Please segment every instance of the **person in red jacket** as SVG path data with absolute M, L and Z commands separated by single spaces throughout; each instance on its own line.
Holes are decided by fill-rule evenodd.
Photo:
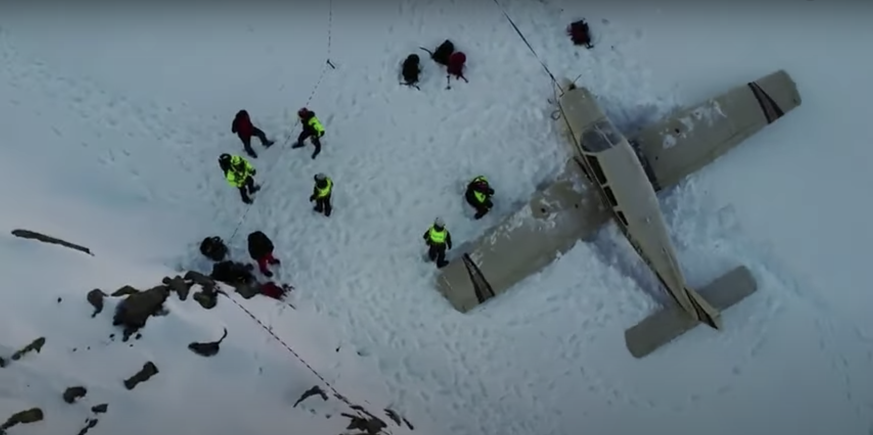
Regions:
M 253 158 L 257 158 L 257 155 L 251 146 L 251 137 L 256 136 L 260 140 L 262 145 L 267 148 L 274 144 L 274 141 L 268 140 L 264 132 L 252 124 L 249 115 L 246 110 L 240 110 L 237 113 L 232 123 L 232 133 L 236 133 L 243 143 L 245 151 Z
M 455 76 L 456 79 L 463 79 L 466 83 L 468 81 L 464 74 L 465 63 L 467 59 L 465 53 L 461 52 L 454 52 L 449 58 L 447 66 L 447 73 L 452 76 Z

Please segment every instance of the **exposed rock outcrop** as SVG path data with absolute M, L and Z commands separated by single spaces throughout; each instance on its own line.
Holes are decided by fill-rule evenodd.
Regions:
M 16 361 L 28 353 L 34 351 L 39 354 L 46 341 L 45 337 L 41 337 L 36 339 L 32 342 L 23 348 L 17 351 L 11 356 L 11 360 Z
M 226 338 L 228 329 L 224 328 L 222 337 L 218 341 L 202 343 L 195 342 L 188 345 L 188 348 L 194 352 L 202 356 L 207 357 L 214 356 L 219 352 L 220 348 L 220 343 Z
M 104 307 L 104 299 L 107 295 L 99 289 L 94 289 L 89 292 L 86 297 L 88 303 L 92 305 L 95 310 L 92 314 L 92 318 L 101 313 Z
M 46 243 L 59 245 L 85 253 L 93 256 L 94 255 L 89 248 L 60 239 L 49 236 L 33 231 L 21 229 L 16 229 L 11 232 L 12 235 L 22 238 L 35 240 Z
M 14 414 L 5 421 L 0 427 L 0 434 L 5 434 L 6 430 L 18 424 L 26 424 L 40 421 L 44 419 L 44 412 L 39 408 L 33 408 L 28 410 L 22 411 Z
M 75 402 L 79 398 L 84 397 L 87 393 L 87 388 L 80 386 L 76 386 L 74 387 L 70 387 L 66 389 L 62 396 L 65 402 L 71 404 Z
M 313 396 L 318 395 L 323 399 L 321 400 L 327 401 L 328 397 L 321 388 L 317 384 L 303 393 L 300 398 L 296 401 L 292 407 L 295 407 L 302 402 L 308 398 Z
M 155 364 L 150 361 L 145 363 L 142 369 L 134 375 L 124 381 L 125 389 L 131 390 L 136 387 L 139 383 L 144 382 L 151 378 L 153 376 L 159 373 L 159 371 Z
M 113 321 L 113 326 L 121 326 L 124 328 L 123 341 L 127 341 L 132 334 L 136 332 L 141 328 L 145 326 L 147 319 L 151 316 L 160 314 L 163 310 L 163 304 L 169 296 L 170 292 L 169 288 L 163 285 L 159 285 L 148 290 L 130 294 L 121 302 L 117 306 Z
M 163 284 L 169 287 L 170 290 L 176 292 L 178 296 L 181 301 L 185 301 L 187 298 L 191 287 L 194 283 L 191 281 L 187 281 L 178 275 L 172 278 L 166 276 L 162 281 Z

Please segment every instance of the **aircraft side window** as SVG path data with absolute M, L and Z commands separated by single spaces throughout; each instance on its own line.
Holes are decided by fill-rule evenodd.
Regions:
M 610 203 L 613 207 L 617 207 L 618 206 L 616 197 L 615 197 L 613 192 L 611 188 L 607 186 L 608 187 L 604 187 L 604 191 Z
M 616 213 L 619 219 L 626 228 L 629 225 L 627 220 L 623 212 L 619 211 L 616 212 L 618 213 Z
M 597 157 L 589 155 L 584 156 L 594 172 L 598 182 L 602 185 L 606 184 L 607 180 L 601 166 L 599 164 Z

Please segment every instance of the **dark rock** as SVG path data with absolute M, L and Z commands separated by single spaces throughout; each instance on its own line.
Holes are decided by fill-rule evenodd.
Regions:
M 0 368 L 4 368 L 7 364 L 6 360 L 1 357 L 0 358 Z
M 6 420 L 7 421 L 0 426 L 0 431 L 10 428 L 18 424 L 26 424 L 40 421 L 44 419 L 44 412 L 39 408 L 34 408 L 23 411 L 14 414 Z
M 188 345 L 188 348 L 194 352 L 202 356 L 207 357 L 213 356 L 219 352 L 220 348 L 220 343 L 226 338 L 227 334 L 226 328 L 224 328 L 222 337 L 217 341 L 214 342 L 200 343 L 195 342 Z
M 192 298 L 201 305 L 204 309 L 210 309 L 214 308 L 217 304 L 217 293 L 213 291 L 213 292 L 206 291 L 206 289 L 202 289 L 202 290 L 194 294 Z
M 61 303 L 62 302 L 62 298 L 60 297 L 57 298 L 57 303 Z
M 390 409 L 386 409 L 384 410 L 387 416 L 394 421 L 396 425 L 401 425 L 401 419 L 398 414 L 394 411 Z
M 129 295 L 117 305 L 113 321 L 113 326 L 124 326 L 124 332 L 123 341 L 127 341 L 132 334 L 136 332 L 145 325 L 148 318 L 153 315 L 158 315 L 163 309 L 163 304 L 168 297 L 170 292 L 168 287 L 161 285 L 148 290 Z
M 198 284 L 200 286 L 204 289 L 210 291 L 217 291 L 217 285 L 215 281 L 211 278 L 205 275 L 195 271 L 188 271 L 183 278 L 186 282 L 190 282 L 194 284 Z
M 91 411 L 95 413 L 103 413 L 107 412 L 108 408 L 108 404 L 103 403 L 105 404 L 94 405 L 96 406 L 91 407 Z
M 323 401 L 327 401 L 328 397 L 321 388 L 317 384 L 303 393 L 300 398 L 296 401 L 292 407 L 295 407 L 303 401 L 308 398 L 315 395 L 319 395 Z
M 40 337 L 29 344 L 20 350 L 14 353 L 11 357 L 12 360 L 16 361 L 20 359 L 24 355 L 32 351 L 40 352 L 46 341 L 44 337 Z
M 142 382 L 144 382 L 159 372 L 157 367 L 150 361 L 145 363 L 142 369 L 137 373 L 124 381 L 125 389 L 131 390 L 137 385 Z
M 89 248 L 68 242 L 63 240 L 28 230 L 16 229 L 11 232 L 13 236 L 35 240 L 51 244 L 55 244 L 79 251 L 93 256 L 94 255 Z
M 365 418 L 345 413 L 341 413 L 342 416 L 350 419 L 350 422 L 346 429 L 349 430 L 358 430 L 362 431 L 361 435 L 379 435 L 386 425 L 383 421 L 375 417 Z
M 125 285 L 117 290 L 110 295 L 116 297 L 126 296 L 139 293 L 141 291 L 129 285 Z
M 67 388 L 63 394 L 63 399 L 66 403 L 71 404 L 75 402 L 79 398 L 84 397 L 87 393 L 87 388 L 80 386 L 76 386 Z
M 237 293 L 241 295 L 245 299 L 249 299 L 261 293 L 261 286 L 257 282 L 252 284 L 239 284 L 234 287 Z
M 191 287 L 193 283 L 186 282 L 183 278 L 178 275 L 172 278 L 166 277 L 161 281 L 172 290 L 170 291 L 175 291 L 179 297 L 180 300 L 185 301 L 187 298 Z
M 93 306 L 95 310 L 92 314 L 92 318 L 103 311 L 104 304 L 103 300 L 107 295 L 99 289 L 94 289 L 89 292 L 86 297 L 87 301 Z
M 84 427 L 76 434 L 79 435 L 85 435 L 90 429 L 94 427 L 98 424 L 99 420 L 95 418 L 88 418 L 85 423 L 86 423 Z

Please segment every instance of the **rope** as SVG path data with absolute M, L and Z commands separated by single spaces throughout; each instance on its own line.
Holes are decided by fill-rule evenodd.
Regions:
M 498 0 L 493 0 L 504 16 L 527 47 L 543 68 L 555 85 L 563 92 L 563 89 L 554 75 L 536 52 L 523 33 L 518 27 L 509 15 L 504 7 L 500 4 Z
M 311 92 L 304 105 L 304 107 L 308 106 L 313 99 L 321 83 L 326 75 L 328 68 L 335 69 L 330 59 L 332 44 L 332 24 L 333 0 L 329 0 L 329 8 L 327 34 L 327 54 L 325 63 L 315 84 Z M 241 216 L 236 226 L 227 241 L 228 244 L 233 240 L 238 233 L 249 212 L 254 207 L 246 207 Z M 278 166 L 279 158 L 277 158 L 272 166 L 264 172 L 264 180 L 273 167 Z M 289 132 L 282 144 L 282 147 L 286 146 L 293 136 Z M 300 121 L 298 118 L 292 127 L 291 132 L 295 128 Z
M 222 292 L 222 294 L 236 306 L 246 314 L 277 341 L 323 383 L 333 394 L 338 399 L 345 403 L 353 410 L 357 411 L 357 406 L 351 402 L 343 395 L 329 382 L 309 364 L 289 345 L 276 334 L 255 315 L 232 297 Z M 318 79 L 304 105 L 308 106 L 314 97 L 327 72 L 328 68 L 333 69 L 337 68 L 332 63 L 330 59 L 332 47 L 332 28 L 333 0 L 329 0 L 329 9 L 327 35 L 328 39 L 327 46 L 327 57 Z M 227 239 L 228 243 L 234 239 L 246 218 L 248 213 L 253 207 L 247 207 L 240 217 L 240 219 L 230 237 Z M 279 159 L 277 158 L 273 165 L 264 172 L 269 172 L 273 167 L 278 166 Z M 287 145 L 292 136 L 289 133 L 282 145 Z M 291 130 L 300 122 L 298 118 Z
M 225 294 L 226 297 L 251 318 L 261 327 L 266 331 L 276 340 L 299 361 L 312 373 L 327 386 L 334 395 L 337 398 L 350 406 L 354 406 L 350 401 L 337 391 L 333 385 L 329 382 L 312 367 L 289 345 L 273 332 L 271 328 L 266 325 L 262 322 L 252 313 L 241 304 L 229 295 Z

